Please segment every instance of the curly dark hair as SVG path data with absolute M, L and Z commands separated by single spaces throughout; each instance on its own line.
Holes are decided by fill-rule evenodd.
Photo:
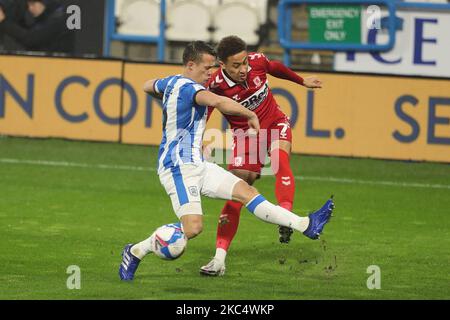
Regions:
M 211 55 L 215 57 L 217 56 L 216 52 L 213 47 L 210 46 L 210 45 L 203 41 L 193 41 L 188 44 L 184 50 L 183 55 L 183 64 L 186 65 L 189 61 L 200 62 L 202 57 L 202 54 L 207 54 Z
M 244 40 L 238 37 L 233 35 L 234 36 L 228 36 L 222 39 L 219 43 L 217 47 L 217 55 L 220 61 L 225 62 L 229 57 L 234 55 L 243 51 L 247 51 L 247 45 Z

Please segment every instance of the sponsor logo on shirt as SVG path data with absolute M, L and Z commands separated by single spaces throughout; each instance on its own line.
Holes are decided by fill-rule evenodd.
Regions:
M 265 100 L 268 95 L 269 89 L 268 82 L 266 81 L 262 87 L 256 92 L 252 95 L 246 99 L 240 102 L 243 106 L 250 110 L 254 110 L 259 107 L 264 100 Z

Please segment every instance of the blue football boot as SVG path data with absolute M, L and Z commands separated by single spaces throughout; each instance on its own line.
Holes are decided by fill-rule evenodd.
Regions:
M 313 213 L 309 214 L 310 221 L 307 229 L 302 233 L 306 236 L 314 240 L 319 239 L 320 234 L 321 234 L 326 223 L 330 220 L 333 210 L 335 206 L 332 196 L 323 206 L 323 207 Z
M 129 281 L 133 280 L 134 276 L 135 273 L 138 267 L 141 260 L 139 259 L 131 253 L 131 249 L 133 245 L 134 244 L 129 244 L 127 245 L 126 245 L 122 252 L 122 262 L 119 268 L 119 273 L 120 279 L 125 281 Z

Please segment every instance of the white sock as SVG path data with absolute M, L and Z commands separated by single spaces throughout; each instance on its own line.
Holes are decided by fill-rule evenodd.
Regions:
M 299 231 L 303 233 L 307 228 L 309 224 L 309 217 L 301 217 L 279 206 L 274 205 L 265 199 L 262 195 L 258 195 L 251 200 L 246 206 L 249 211 L 255 214 L 255 216 L 264 221 L 270 223 L 292 228 Z
M 142 260 L 145 256 L 151 252 L 152 252 L 151 248 L 153 247 L 154 241 L 154 235 L 153 233 L 150 237 L 134 245 L 131 249 L 131 253 L 139 259 Z
M 215 257 L 214 258 L 220 262 L 224 264 L 225 262 L 225 260 L 227 253 L 228 252 L 221 248 L 217 248 L 216 251 Z

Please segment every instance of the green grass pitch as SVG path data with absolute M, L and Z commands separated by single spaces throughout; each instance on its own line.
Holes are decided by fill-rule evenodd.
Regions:
M 176 261 L 164 261 L 150 255 L 142 262 L 133 283 L 122 283 L 117 276 L 121 250 L 125 244 L 146 238 L 160 225 L 176 221 L 170 202 L 155 172 L 157 148 L 151 147 L 55 140 L 39 140 L 1 137 L 0 142 L 0 299 L 283 299 L 450 299 L 450 165 L 441 164 L 304 156 L 293 155 L 292 162 L 297 188 L 294 211 L 302 216 L 322 205 L 331 194 L 335 195 L 336 206 L 335 215 L 321 239 L 313 242 L 297 232 L 289 245 L 279 243 L 275 226 L 263 222 L 243 210 L 239 229 L 228 256 L 226 276 L 220 278 L 207 278 L 199 276 L 199 267 L 207 263 L 215 252 L 216 225 L 223 201 L 204 198 L 204 233 L 189 242 L 185 255 Z M 67 268 L 72 265 L 79 266 L 81 273 L 81 289 L 69 290 L 66 285 L 68 277 Z M 255 185 L 270 201 L 275 201 L 273 177 L 264 177 Z M 381 289 L 369 290 L 367 268 L 373 264 L 380 268 Z

